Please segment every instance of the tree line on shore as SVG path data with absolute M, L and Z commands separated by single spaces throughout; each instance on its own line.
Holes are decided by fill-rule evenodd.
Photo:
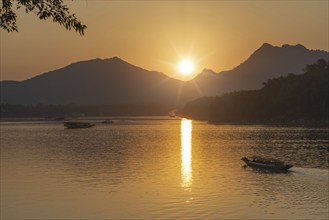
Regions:
M 0 118 L 14 118 L 33 117 L 56 118 L 62 118 L 78 116 L 151 116 L 168 115 L 168 106 L 157 104 L 127 104 L 105 105 L 82 105 L 72 104 L 62 105 L 40 104 L 37 105 L 1 104 L 0 113 Z
M 193 119 L 206 120 L 212 123 L 306 123 L 321 122 L 328 123 L 329 101 L 329 84 L 328 61 L 321 59 L 315 63 L 308 65 L 304 68 L 304 73 L 299 75 L 290 74 L 269 80 L 263 83 L 263 87 L 259 90 L 243 91 L 237 91 L 225 94 L 215 97 L 206 97 L 200 98 L 186 104 L 181 112 L 182 116 Z

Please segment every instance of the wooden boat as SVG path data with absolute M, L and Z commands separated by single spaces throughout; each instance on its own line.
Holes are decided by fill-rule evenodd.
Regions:
M 286 171 L 292 167 L 293 167 L 293 165 L 284 163 L 284 162 L 274 159 L 264 158 L 256 156 L 254 156 L 250 158 L 245 157 L 241 158 L 246 164 L 247 165 L 251 167 L 260 168 L 264 169 L 273 170 Z
M 90 127 L 94 126 L 94 124 L 83 122 L 64 122 L 64 126 L 69 129 L 87 128 L 91 128 Z

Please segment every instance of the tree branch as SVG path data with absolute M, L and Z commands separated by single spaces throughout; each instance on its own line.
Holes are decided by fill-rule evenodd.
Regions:
M 87 27 L 86 25 L 82 24 L 74 14 L 70 14 L 69 9 L 66 5 L 63 4 L 63 0 L 1 0 L 2 4 L 0 10 L 0 27 L 5 30 L 9 32 L 18 31 L 16 23 L 17 14 L 12 10 L 13 6 L 13 2 L 16 2 L 16 8 L 18 9 L 24 7 L 26 13 L 34 12 L 38 17 L 39 19 L 44 20 L 52 18 L 53 22 L 57 23 L 69 30 L 73 29 L 81 35 L 84 35 L 84 31 Z

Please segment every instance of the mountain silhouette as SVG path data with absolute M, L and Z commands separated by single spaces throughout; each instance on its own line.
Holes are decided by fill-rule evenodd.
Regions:
M 299 74 L 303 73 L 303 68 L 308 64 L 314 63 L 320 58 L 327 60 L 329 59 L 329 53 L 325 51 L 315 50 L 310 50 L 301 45 L 297 45 L 293 46 L 289 45 L 283 45 L 283 47 L 273 46 L 265 42 L 261 47 L 254 52 L 247 60 L 231 70 L 227 71 L 223 71 L 215 75 L 214 74 L 204 73 L 199 74 L 194 80 L 196 82 L 200 81 L 200 87 L 203 91 L 205 95 L 218 95 L 225 92 L 258 89 L 262 87 L 262 83 L 267 81 L 268 79 L 286 75 L 290 73 Z
M 296 74 L 301 73 L 306 64 L 310 64 L 321 58 L 328 59 L 328 52 L 322 51 L 308 50 L 303 45 L 275 47 L 269 44 L 264 44 L 253 53 L 247 60 L 232 70 L 217 73 L 205 68 L 195 79 L 185 82 L 171 78 L 160 72 L 146 70 L 128 63 L 117 57 L 77 62 L 60 69 L 48 72 L 24 81 L 0 81 L 1 95 L 1 103 L 16 104 L 78 104 L 85 105 L 108 104 L 136 104 L 159 103 L 172 107 L 180 106 L 191 100 L 202 96 L 217 95 L 235 90 L 258 89 L 268 79 L 287 74 L 292 72 Z
M 130 64 L 117 57 L 107 59 L 96 59 L 74 63 L 66 67 L 37 76 L 30 79 L 19 82 L 11 81 L 5 81 L 1 82 L 1 103 L 20 104 L 36 104 L 40 103 L 47 104 L 81 104 L 85 105 L 104 104 L 125 104 L 129 103 L 134 104 L 157 103 L 160 102 L 167 105 L 174 106 L 180 101 L 177 98 L 183 83 L 179 80 L 173 79 L 162 73 L 154 71 L 149 71 Z M 187 97 L 183 97 L 185 101 Z

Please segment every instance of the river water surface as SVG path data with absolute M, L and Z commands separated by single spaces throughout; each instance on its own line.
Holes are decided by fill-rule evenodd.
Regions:
M 1 122 L 1 219 L 151 219 L 167 218 L 230 219 L 329 219 L 328 178 L 328 128 L 319 128 L 231 125 L 211 125 L 203 122 L 184 120 L 159 120 L 163 118 L 130 118 L 123 120 L 114 120 L 113 124 L 98 124 L 94 127 L 87 129 L 64 129 L 62 122 Z M 240 158 L 254 154 L 276 158 L 294 164 L 290 173 L 276 173 L 260 172 L 244 166 Z

